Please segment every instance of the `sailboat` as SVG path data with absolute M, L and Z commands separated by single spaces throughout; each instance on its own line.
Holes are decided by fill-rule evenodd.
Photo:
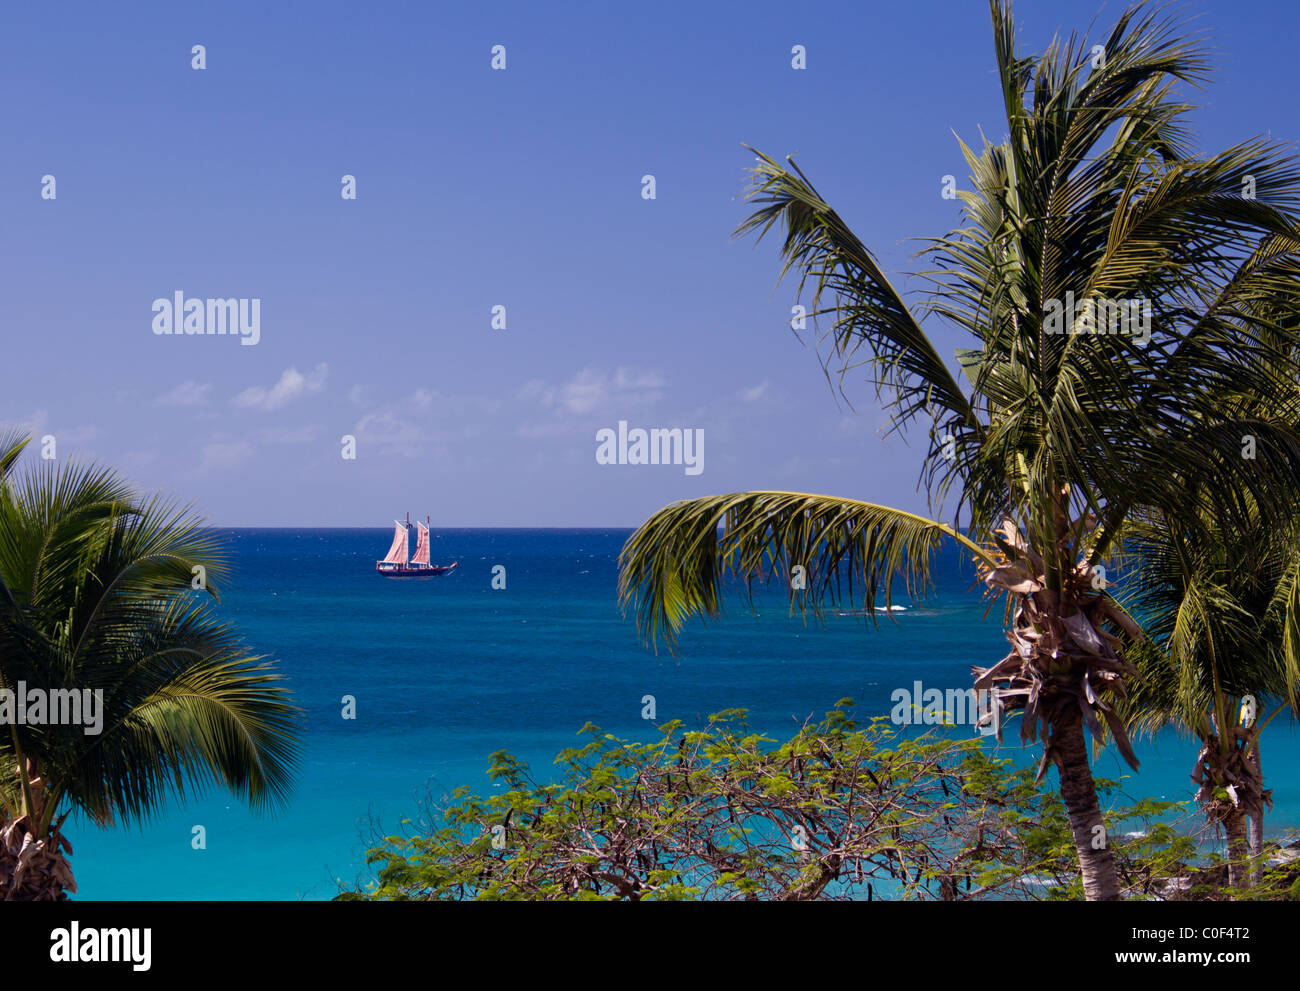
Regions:
M 430 545 L 428 516 L 425 523 L 416 522 L 417 540 L 415 555 L 408 559 L 410 522 L 408 513 L 405 522 L 395 520 L 395 532 L 393 542 L 385 558 L 376 564 L 376 573 L 389 577 L 430 577 L 442 575 L 457 567 L 458 561 L 446 566 L 430 564 Z

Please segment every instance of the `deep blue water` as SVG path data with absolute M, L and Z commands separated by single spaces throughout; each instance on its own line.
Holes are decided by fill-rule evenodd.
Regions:
M 70 822 L 79 897 L 107 899 L 326 899 L 362 875 L 373 819 L 392 832 L 430 790 L 436 795 L 462 784 L 487 792 L 489 753 L 504 747 L 546 775 L 556 752 L 577 742 L 576 732 L 589 720 L 615 735 L 653 739 L 654 728 L 641 719 L 643 695 L 655 695 L 658 719 L 699 723 L 722 708 L 747 707 L 752 727 L 780 739 L 846 695 L 857 700 L 859 719 L 889 713 L 891 692 L 919 680 L 927 687 L 968 687 L 970 664 L 986 665 L 1006 654 L 1000 609 L 986 613 L 969 568 L 953 554 L 941 560 L 935 596 L 876 628 L 856 615 L 829 616 L 824 626 L 788 615 L 783 591 L 760 598 L 757 616 L 739 598 L 720 622 L 688 628 L 677 658 L 641 647 L 632 621 L 620 618 L 616 603 L 617 555 L 629 530 L 447 530 L 434 535 L 433 561 L 461 565 L 447 577 L 409 582 L 376 577 L 372 567 L 391 541 L 391 530 L 225 530 L 233 567 L 218 610 L 238 626 L 252 648 L 277 659 L 305 713 L 303 760 L 291 804 L 272 815 L 254 815 L 225 793 L 213 792 L 138 828 L 100 830 Z M 1193 744 L 1168 733 L 1139 748 L 1143 769 L 1124 783 L 1127 795 L 1190 799 Z M 1269 833 L 1300 825 L 1300 737 L 1278 720 L 1265 735 L 1264 766 L 1276 802 Z M 1094 772 L 1115 779 L 1130 773 L 1109 750 Z M 1018 759 L 1036 759 L 1039 750 L 1021 751 L 1013 728 L 1001 750 Z M 341 719 L 343 695 L 357 697 L 357 719 Z M 492 567 L 505 565 L 507 588 L 492 590 Z M 207 849 L 190 847 L 194 825 L 206 827 Z

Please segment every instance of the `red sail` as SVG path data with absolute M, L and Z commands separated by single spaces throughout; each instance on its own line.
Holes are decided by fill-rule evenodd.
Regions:
M 430 564 L 430 553 L 429 530 L 425 525 L 417 523 L 417 545 L 415 553 L 411 560 L 411 564 L 426 565 Z
M 407 564 L 409 551 L 407 530 L 403 523 L 397 521 L 394 539 L 389 551 L 382 563 L 402 565 Z

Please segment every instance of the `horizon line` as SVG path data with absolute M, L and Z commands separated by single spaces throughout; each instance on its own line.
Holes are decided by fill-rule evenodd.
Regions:
M 603 525 L 539 525 L 517 524 L 430 526 L 430 531 L 451 530 L 620 530 L 625 529 L 634 530 L 641 524 Z M 367 529 L 386 530 L 388 524 L 307 524 L 219 523 L 205 520 L 202 528 L 239 530 L 244 529 L 282 529 L 291 530 L 314 529 Z

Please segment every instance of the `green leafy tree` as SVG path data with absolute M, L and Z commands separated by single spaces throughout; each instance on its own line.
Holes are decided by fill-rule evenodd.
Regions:
M 169 792 L 182 799 L 217 783 L 261 808 L 286 798 L 297 756 L 297 711 L 273 666 L 246 652 L 233 629 L 215 619 L 210 605 L 224 570 L 216 541 L 195 517 L 156 499 L 141 499 L 110 470 L 46 463 L 15 473 L 24 440 L 12 435 L 0 438 L 0 691 L 45 694 L 103 692 L 100 732 L 87 733 L 87 725 L 10 721 L 0 738 L 0 900 L 63 900 L 76 889 L 62 825 L 74 810 L 101 827 L 139 822 L 159 810 Z
M 1260 299 L 1294 301 L 1300 174 L 1281 146 L 1258 138 L 1209 156 L 1193 152 L 1180 86 L 1202 82 L 1209 68 L 1204 48 L 1158 9 L 1131 7 L 1096 45 L 1074 35 L 1033 56 L 1021 55 L 1009 6 L 991 0 L 996 70 L 1006 113 L 1006 139 L 965 153 L 972 183 L 960 193 L 964 225 L 927 243 L 926 291 L 911 302 L 897 291 L 870 251 L 800 169 L 760 154 L 749 196 L 758 206 L 737 233 L 783 232 L 784 268 L 808 291 L 829 375 L 864 369 L 899 432 L 923 424 L 929 440 L 920 479 L 935 508 L 927 517 L 860 500 L 797 492 L 753 491 L 689 500 L 658 511 L 632 535 L 621 556 L 620 596 L 647 641 L 670 644 L 692 616 L 719 616 L 726 582 L 806 569 L 809 585 L 792 596 L 799 609 L 819 609 L 848 590 L 872 615 L 899 580 L 913 596 L 927 587 L 933 553 L 942 541 L 955 541 L 973 557 L 990 589 L 1006 598 L 1011 654 L 978 675 L 1008 709 L 1022 710 L 1021 737 L 1045 744 L 1039 775 L 1055 764 L 1087 898 L 1116 900 L 1122 891 L 1111 848 L 1093 844 L 1102 820 L 1084 738 L 1110 732 L 1131 765 L 1137 765 L 1115 707 L 1134 671 L 1121 646 L 1141 633 L 1110 595 L 1103 571 L 1125 522 L 1141 506 L 1196 525 L 1188 482 L 1216 520 L 1244 522 L 1246 506 L 1265 525 L 1289 516 L 1300 442 L 1290 422 L 1222 403 L 1223 383 L 1265 400 L 1289 391 L 1298 371 L 1284 324 L 1261 314 Z M 925 328 L 938 321 L 967 338 L 955 375 Z M 1244 471 L 1238 454 L 1244 433 L 1256 437 L 1258 457 Z
M 933 736 L 901 737 L 881 718 L 856 727 L 845 701 L 782 744 L 748 730 L 742 709 L 715 714 L 703 730 L 686 731 L 677 720 L 659 727 L 660 738 L 644 744 L 620 740 L 588 724 L 582 732 L 589 742 L 558 754 L 556 780 L 538 782 L 527 767 L 504 752 L 495 753 L 489 775 L 500 788 L 485 798 L 460 787 L 406 835 L 387 835 L 367 856 L 378 876 L 338 896 L 345 900 L 870 900 L 1076 899 L 1082 897 L 1068 820 L 1059 797 L 1037 786 L 1032 768 L 1012 769 L 1008 760 L 993 760 L 976 741 Z M 1176 803 L 1145 801 L 1109 810 L 1105 822 L 1117 835 L 1112 847 L 1121 877 L 1130 889 L 1157 899 L 1183 889 L 1170 880 L 1186 876 L 1195 845 L 1166 821 Z M 1122 821 L 1141 826 L 1124 837 L 1117 830 Z

